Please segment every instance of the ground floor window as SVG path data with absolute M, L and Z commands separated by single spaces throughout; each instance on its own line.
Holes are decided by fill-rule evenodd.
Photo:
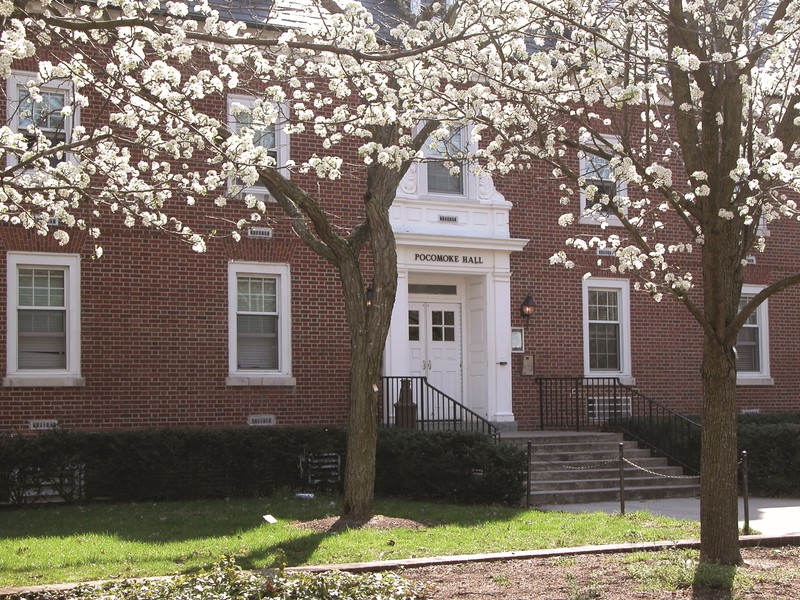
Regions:
M 765 300 L 754 312 L 750 314 L 737 336 L 736 347 L 736 353 L 737 383 L 744 384 L 773 383 L 770 378 L 769 353 L 768 304 Z M 740 310 L 762 289 L 760 286 L 744 285 L 742 291 Z
M 230 262 L 228 275 L 229 297 L 229 372 L 230 376 L 257 377 L 262 384 L 271 377 L 284 378 L 291 375 L 291 304 L 289 266 L 284 264 L 274 264 L 243 262 Z
M 58 385 L 67 385 L 63 377 L 80 376 L 80 261 L 78 255 L 9 252 L 7 256 L 7 385 L 48 384 L 46 380 L 59 381 Z
M 627 280 L 598 279 L 592 278 L 583 282 L 584 363 L 586 376 L 619 376 L 628 377 L 631 373 L 630 346 L 629 284 Z

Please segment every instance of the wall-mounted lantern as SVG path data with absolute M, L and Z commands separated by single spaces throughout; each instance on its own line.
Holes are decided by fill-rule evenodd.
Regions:
M 533 299 L 531 294 L 528 294 L 522 303 L 520 307 L 520 315 L 524 318 L 526 322 L 526 327 L 529 322 L 531 316 L 535 313 L 537 306 Z

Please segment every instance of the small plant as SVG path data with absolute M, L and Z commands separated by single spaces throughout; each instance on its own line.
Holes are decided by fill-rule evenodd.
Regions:
M 590 600 L 601 597 L 601 591 L 593 581 L 585 586 L 578 583 L 573 574 L 568 574 L 567 577 L 569 590 L 568 595 L 569 600 Z
M 663 590 L 674 591 L 691 587 L 694 577 L 697 561 L 697 550 L 682 550 L 681 551 L 659 552 L 639 552 L 631 554 L 625 561 L 628 565 L 627 569 L 630 576 L 638 580 L 643 590 Z
M 233 558 L 229 557 L 216 564 L 208 571 L 189 576 L 155 580 L 114 582 L 99 586 L 80 586 L 67 591 L 33 592 L 11 597 L 11 600 L 262 600 L 270 598 L 277 600 L 365 600 L 379 598 L 386 600 L 424 600 L 425 588 L 422 584 L 408 581 L 396 574 L 353 574 L 335 571 L 324 573 L 282 573 L 277 576 L 266 576 L 244 571 L 236 565 Z
M 497 574 L 492 577 L 493 582 L 498 585 L 504 587 L 509 586 L 511 582 L 508 577 L 504 574 Z
M 272 589 L 269 597 L 285 600 L 329 600 L 338 599 L 368 600 L 379 598 L 390 600 L 414 600 L 426 598 L 424 585 L 416 582 L 411 582 L 393 573 L 384 573 L 354 574 L 337 571 L 316 574 L 304 573 L 282 575 L 271 580 Z

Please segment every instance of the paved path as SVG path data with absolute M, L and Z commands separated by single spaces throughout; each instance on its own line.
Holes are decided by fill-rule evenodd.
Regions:
M 751 497 L 749 501 L 750 529 L 765 535 L 776 536 L 800 534 L 800 498 L 773 498 Z M 698 498 L 674 498 L 655 500 L 627 501 L 625 505 L 626 514 L 646 510 L 654 514 L 698 521 L 700 517 L 700 504 Z M 618 501 L 610 501 L 582 504 L 546 505 L 538 508 L 545 510 L 575 512 L 603 512 L 610 513 L 619 512 L 620 506 Z M 739 497 L 739 506 L 740 526 L 744 523 L 743 499 Z

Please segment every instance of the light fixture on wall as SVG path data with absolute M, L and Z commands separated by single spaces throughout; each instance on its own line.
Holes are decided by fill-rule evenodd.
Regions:
M 528 294 L 522 303 L 520 307 L 520 313 L 523 318 L 525 317 L 526 327 L 529 322 L 530 318 L 536 310 L 537 306 L 531 295 L 532 294 Z
M 367 287 L 366 292 L 366 305 L 371 308 L 373 296 L 373 289 L 372 285 L 371 285 Z

